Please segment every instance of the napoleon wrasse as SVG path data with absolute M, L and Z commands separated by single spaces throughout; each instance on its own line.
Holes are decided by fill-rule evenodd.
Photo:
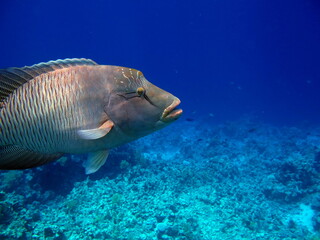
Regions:
M 105 65 L 98 65 L 94 61 L 86 59 L 66 59 L 37 64 L 21 68 L 11 68 L 0 70 L 0 169 L 24 169 L 38 166 L 60 158 L 64 153 L 78 154 L 89 153 L 88 159 L 84 164 L 87 175 L 96 171 L 105 163 L 108 156 L 109 149 L 131 141 L 146 135 L 164 127 L 180 117 L 182 110 L 176 108 L 180 102 L 178 98 L 150 83 L 140 71 L 129 68 Z

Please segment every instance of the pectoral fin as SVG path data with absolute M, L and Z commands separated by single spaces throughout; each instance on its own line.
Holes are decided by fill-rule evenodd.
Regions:
M 114 124 L 112 121 L 108 120 L 98 128 L 85 130 L 78 130 L 78 134 L 80 137 L 80 138 L 88 140 L 93 140 L 101 138 L 107 135 L 110 131 L 114 125 Z
M 83 165 L 85 168 L 85 170 L 86 174 L 90 174 L 95 172 L 98 171 L 101 166 L 104 165 L 105 162 L 109 154 L 109 151 L 107 150 L 101 150 L 103 151 L 99 151 L 92 153 L 90 153 L 88 158 L 87 161 L 85 161 Z

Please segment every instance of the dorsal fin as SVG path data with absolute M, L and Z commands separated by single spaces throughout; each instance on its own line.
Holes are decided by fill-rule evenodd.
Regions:
M 6 98 L 13 92 L 22 85 L 32 79 L 44 73 L 48 73 L 57 69 L 67 68 L 71 66 L 90 65 L 96 65 L 96 63 L 90 59 L 78 58 L 68 59 L 61 60 L 61 59 L 54 61 L 50 61 L 45 63 L 41 63 L 30 66 L 26 66 L 21 68 L 16 68 L 0 69 L 0 110 L 4 106 Z

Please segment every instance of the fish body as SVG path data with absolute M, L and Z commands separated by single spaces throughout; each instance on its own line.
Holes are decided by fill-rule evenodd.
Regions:
M 98 170 L 105 162 L 110 149 L 146 135 L 164 127 L 178 118 L 183 111 L 175 108 L 181 101 L 169 93 L 155 86 L 145 79 L 141 72 L 130 68 L 95 64 L 92 60 L 84 59 L 67 59 L 38 64 L 29 67 L 0 70 L 0 169 L 22 169 L 38 166 L 57 159 L 66 153 L 76 154 L 89 153 L 89 158 L 84 165 L 87 173 L 92 173 Z

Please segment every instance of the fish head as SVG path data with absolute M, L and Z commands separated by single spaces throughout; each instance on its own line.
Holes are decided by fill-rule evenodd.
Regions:
M 114 123 L 124 134 L 133 138 L 138 138 L 160 129 L 168 125 L 178 119 L 182 115 L 182 110 L 176 107 L 181 103 L 178 98 L 154 85 L 148 81 L 140 71 L 128 68 L 117 67 L 114 72 L 111 86 L 108 88 L 111 88 L 109 100 L 105 110 L 106 113 Z

